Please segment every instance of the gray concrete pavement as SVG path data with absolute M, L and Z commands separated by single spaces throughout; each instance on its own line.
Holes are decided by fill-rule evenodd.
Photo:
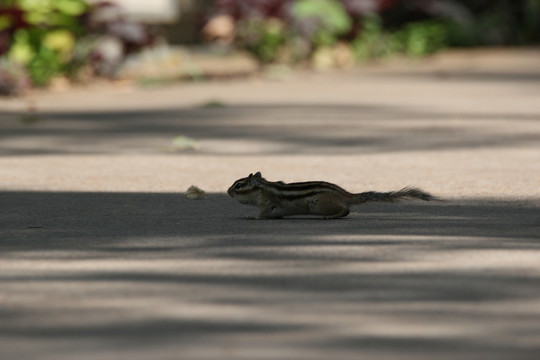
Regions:
M 296 74 L 282 81 L 255 80 L 139 89 L 125 85 L 33 95 L 29 98 L 0 101 L 0 359 L 536 359 L 540 353 L 540 73 L 536 65 L 540 52 L 529 51 L 513 53 L 447 55 L 412 69 L 397 66 L 328 74 Z M 328 221 L 300 218 L 278 221 L 245 220 L 257 210 L 241 206 L 224 194 L 234 180 L 258 169 L 271 180 L 295 181 L 321 179 L 338 183 L 351 191 L 388 190 L 415 184 L 448 200 L 428 203 L 372 204 L 357 208 L 347 219 Z M 190 201 L 181 194 L 192 184 L 209 192 L 205 200 Z M 198 141 L 196 150 L 178 151 L 173 140 L 180 134 Z M 26 111 L 29 100 L 38 108 L 32 115 Z

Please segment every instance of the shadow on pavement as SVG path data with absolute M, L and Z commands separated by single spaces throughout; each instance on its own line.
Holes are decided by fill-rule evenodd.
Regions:
M 417 72 L 393 72 L 387 75 L 383 74 L 377 74 L 382 76 L 401 77 L 414 77 L 416 78 L 420 76 L 430 78 L 447 81 L 457 80 L 469 82 L 516 82 L 537 84 L 540 80 L 540 73 L 536 71 L 487 71 L 483 71 L 476 69 L 458 70 L 450 69 L 446 70 L 442 69 L 433 71 L 425 72 L 415 71 Z
M 198 152 L 202 154 L 231 154 L 239 155 L 256 153 L 275 154 L 366 153 L 483 148 L 487 147 L 532 145 L 540 142 L 540 133 L 530 130 L 517 132 L 517 127 L 512 126 L 512 131 L 493 131 L 491 123 L 501 120 L 514 123 L 518 121 L 531 122 L 539 120 L 539 114 L 495 113 L 460 113 L 394 106 L 363 105 L 301 104 L 294 105 L 277 104 L 273 105 L 242 105 L 213 108 L 197 107 L 191 108 L 129 111 L 67 112 L 40 112 L 35 115 L 36 121 L 29 124 L 20 122 L 28 115 L 21 113 L 0 112 L 0 116 L 3 120 L 0 124 L 0 155 L 66 154 L 136 152 L 141 153 L 158 153 L 166 151 L 174 137 L 180 134 L 205 143 Z M 271 148 L 266 147 L 256 150 L 231 151 L 227 144 L 238 144 L 244 141 L 261 144 L 273 144 Z M 470 122 L 456 127 L 454 120 Z
M 40 354 L 42 359 L 56 358 L 54 350 L 63 349 L 67 357 L 85 358 L 88 350 L 118 358 L 141 358 L 158 349 L 175 354 L 184 352 L 198 358 L 232 357 L 237 358 L 353 358 L 363 353 L 371 358 L 478 359 L 533 359 L 540 350 L 540 274 L 530 260 L 540 259 L 540 221 L 537 204 L 512 201 L 462 200 L 453 202 L 372 204 L 357 208 L 348 218 L 332 221 L 298 218 L 268 221 L 246 220 L 257 210 L 241 206 L 222 194 L 210 194 L 206 200 L 190 201 L 179 194 L 0 192 L 0 202 L 5 210 L 0 216 L 0 264 L 5 264 L 0 274 L 0 288 L 4 289 L 0 304 L 0 345 L 10 353 Z
M 330 221 L 322 221 L 314 217 L 295 217 L 282 220 L 253 221 L 246 218 L 257 214 L 257 209 L 240 205 L 224 194 L 211 194 L 206 200 L 190 201 L 179 193 L 133 193 L 37 192 L 0 192 L 0 202 L 11 210 L 2 214 L 0 222 L 6 235 L 0 244 L 5 248 L 13 245 L 20 250 L 52 250 L 58 247 L 62 249 L 95 248 L 105 244 L 114 245 L 126 238 L 159 237 L 201 237 L 216 240 L 212 246 L 234 247 L 257 246 L 263 239 L 267 245 L 281 245 L 271 238 L 275 236 L 286 237 L 286 246 L 311 244 L 324 245 L 339 245 L 341 241 L 335 239 L 321 240 L 325 235 L 336 236 L 354 235 L 359 236 L 379 235 L 416 236 L 414 243 L 432 242 L 430 236 L 440 236 L 465 239 L 461 241 L 443 242 L 449 249 L 467 247 L 470 239 L 486 238 L 486 242 L 476 241 L 470 246 L 474 248 L 480 247 L 537 249 L 540 224 L 536 200 L 500 201 L 486 199 L 433 202 L 410 202 L 391 204 L 372 203 L 353 208 L 353 213 L 346 218 Z M 358 245 L 366 244 L 369 239 L 358 238 Z M 393 245 L 392 240 L 387 240 L 384 245 Z M 93 239 L 90 243 L 84 239 Z

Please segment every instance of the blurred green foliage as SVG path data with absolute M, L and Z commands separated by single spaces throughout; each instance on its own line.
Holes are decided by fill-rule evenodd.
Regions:
M 285 27 L 283 23 L 276 19 L 263 19 L 255 18 L 239 23 L 238 28 L 238 38 L 242 42 L 244 47 L 256 55 L 257 58 L 264 62 L 273 62 L 277 60 L 280 50 L 285 43 L 287 36 L 285 33 Z
M 317 26 L 316 30 L 311 33 L 310 40 L 315 47 L 324 46 L 329 46 L 335 44 L 340 36 L 349 32 L 352 26 L 352 19 L 338 0 L 321 0 L 317 1 L 307 0 L 299 0 L 293 3 L 292 11 L 292 15 L 301 21 L 306 20 L 312 20 Z
M 362 29 L 359 34 L 352 43 L 355 55 L 360 60 L 365 60 L 382 58 L 400 53 L 413 57 L 425 56 L 447 47 L 447 34 L 450 28 L 445 24 L 429 20 L 413 22 L 409 23 L 399 30 L 392 32 L 384 29 L 381 18 L 377 15 L 373 15 L 365 18 L 362 25 Z
M 346 46 L 358 61 L 382 58 L 396 54 L 417 57 L 425 56 L 449 47 L 534 44 L 540 42 L 540 0 L 375 0 L 215 0 L 215 12 L 220 15 L 229 14 L 237 26 L 233 44 L 250 51 L 263 62 L 281 62 L 312 61 L 325 52 L 325 57 L 344 56 Z M 341 63 L 331 59 L 327 63 Z
M 146 26 L 127 19 L 117 5 L 106 1 L 98 2 L 90 6 L 83 0 L 0 0 L 0 94 L 16 94 L 22 92 L 12 88 L 18 84 L 31 84 L 35 86 L 47 86 L 53 78 L 62 75 L 77 80 L 87 80 L 92 76 L 114 77 L 121 64 L 127 56 L 153 44 L 155 38 Z M 29 81 L 18 77 L 28 77 Z
M 413 57 L 429 55 L 442 49 L 448 46 L 447 36 L 449 29 L 447 25 L 443 23 L 430 20 L 413 22 L 406 25 L 397 35 L 402 41 L 402 51 L 406 54 Z
M 39 86 L 47 85 L 53 77 L 65 70 L 69 66 L 76 43 L 83 31 L 78 18 L 86 12 L 88 8 L 87 4 L 82 0 L 24 0 L 12 1 L 2 0 L 0 5 L 7 10 L 9 6 L 11 11 L 0 12 L 0 31 L 10 31 L 11 41 L 7 55 L 8 60 L 26 67 L 33 84 Z
M 380 17 L 376 15 L 373 15 L 365 18 L 362 24 L 362 28 L 358 36 L 353 40 L 352 45 L 354 52 L 358 60 L 365 60 L 385 57 L 398 51 L 400 47 L 400 43 L 397 37 L 389 34 L 384 31 Z

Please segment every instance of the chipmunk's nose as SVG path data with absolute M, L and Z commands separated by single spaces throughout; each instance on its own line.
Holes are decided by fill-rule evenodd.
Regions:
M 234 197 L 233 194 L 234 194 L 234 190 L 232 186 L 227 190 L 227 192 L 229 196 Z

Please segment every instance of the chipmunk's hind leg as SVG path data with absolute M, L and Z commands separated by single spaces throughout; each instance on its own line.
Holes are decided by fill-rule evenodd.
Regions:
M 322 218 L 327 219 L 335 219 L 345 217 L 350 213 L 350 210 L 346 208 L 343 209 L 343 210 L 337 213 L 333 214 L 329 216 L 325 216 Z
M 322 215 L 326 219 L 334 219 L 343 217 L 347 216 L 350 212 L 349 208 L 342 201 L 331 194 L 323 194 L 311 202 L 310 207 L 310 214 L 315 215 Z
M 284 216 L 283 215 L 279 208 L 278 208 L 274 206 L 270 206 L 266 208 L 261 209 L 263 210 L 254 218 L 258 220 L 265 219 L 280 219 Z

